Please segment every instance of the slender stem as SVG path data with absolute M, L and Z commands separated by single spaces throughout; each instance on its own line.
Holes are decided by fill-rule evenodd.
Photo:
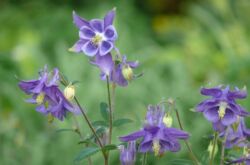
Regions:
M 78 100 L 76 96 L 75 95 L 74 99 L 77 104 L 77 105 L 79 108 L 84 118 L 92 132 L 95 137 L 97 141 L 97 142 L 102 149 L 104 147 L 101 141 L 100 140 L 100 139 L 96 133 L 96 132 L 90 121 L 85 113 Z M 60 74 L 61 82 L 64 86 L 66 86 L 70 83 L 64 78 L 63 74 L 59 73 Z M 108 165 L 108 154 L 105 153 L 103 149 L 102 152 L 105 162 L 103 163 L 106 165 Z
M 73 115 L 73 117 L 76 127 L 75 131 L 79 136 L 81 141 L 82 140 L 84 139 L 82 134 L 80 130 L 79 124 L 75 115 Z M 88 165 L 92 165 L 92 162 L 91 157 L 88 157 Z M 88 147 L 88 144 L 85 144 L 84 147 Z
M 142 165 L 146 165 L 147 157 L 147 152 L 143 154 L 143 158 Z
M 112 140 L 112 124 L 113 120 L 112 117 L 113 119 L 112 115 L 113 111 L 112 110 L 111 100 L 110 87 L 109 76 L 106 76 L 107 84 L 107 89 L 108 97 L 109 111 L 109 144 L 111 144 Z
M 221 154 L 220 165 L 223 165 L 224 161 L 225 149 L 225 145 L 228 133 L 228 129 L 227 127 L 225 134 L 222 145 Z
M 83 116 L 92 132 L 96 139 L 100 147 L 103 148 L 103 145 L 100 140 L 97 134 L 96 133 L 95 129 L 94 128 L 90 122 L 87 116 L 83 110 L 77 98 L 75 96 L 74 99 L 77 104 L 77 105 L 79 108 Z M 104 151 L 103 149 L 102 152 L 102 153 L 105 160 L 105 165 L 108 165 L 108 160 L 106 160 L 107 158 L 107 156 L 105 152 Z
M 199 165 L 200 164 L 198 160 L 194 154 L 190 145 L 187 140 L 184 140 L 186 146 L 192 159 L 193 159 L 195 165 Z M 179 114 L 177 109 L 175 109 L 176 116 L 179 124 L 179 126 L 181 130 L 184 130 L 181 122 Z
M 213 146 L 211 156 L 209 163 L 209 165 L 213 165 L 214 157 L 215 150 L 217 142 L 218 133 L 216 131 L 215 133 L 213 142 Z

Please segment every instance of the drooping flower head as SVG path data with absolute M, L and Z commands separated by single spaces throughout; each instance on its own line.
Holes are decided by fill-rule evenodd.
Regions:
M 126 136 L 120 137 L 120 140 L 126 142 L 133 141 L 142 138 L 142 140 L 140 143 L 139 148 L 139 152 L 145 153 L 146 152 L 154 152 L 156 156 L 162 154 L 166 151 L 176 152 L 180 150 L 180 146 L 179 139 L 186 139 L 190 136 L 186 132 L 179 130 L 175 128 L 165 127 L 167 126 L 163 123 L 163 119 L 165 115 L 164 108 L 159 105 L 154 106 L 150 105 L 148 107 L 148 111 L 146 117 L 145 123 L 143 129 L 133 133 Z
M 91 61 L 91 64 L 93 64 L 97 66 L 100 70 L 101 72 L 100 76 L 102 80 L 105 80 L 108 75 L 110 80 L 110 81 L 115 83 L 120 86 L 126 86 L 128 85 L 128 81 L 133 80 L 135 76 L 134 77 L 133 69 L 137 68 L 139 66 L 139 62 L 137 61 L 127 61 L 127 57 L 124 55 L 120 61 L 118 60 L 113 60 L 111 54 L 109 53 L 108 55 L 102 56 L 97 55 L 95 59 Z
M 137 68 L 139 66 L 139 62 L 137 61 L 127 61 L 127 57 L 125 55 L 121 58 L 123 59 L 117 64 L 113 70 L 113 73 L 111 75 L 111 80 L 120 86 L 126 86 L 128 85 L 128 81 L 132 80 L 134 78 L 133 69 Z
M 74 24 L 78 27 L 79 31 L 79 38 L 80 38 L 70 50 L 76 52 L 83 52 L 88 56 L 94 56 L 98 54 L 98 55 L 103 56 L 107 55 L 114 47 L 114 42 L 117 38 L 117 33 L 114 26 L 113 25 L 112 26 L 115 15 L 115 9 L 109 11 L 104 18 L 105 19 L 93 19 L 89 21 L 86 20 L 77 15 L 74 11 L 73 14 L 73 18 Z
M 244 120 L 245 119 L 241 117 L 238 122 L 228 128 L 228 130 L 226 130 L 219 135 L 222 137 L 226 136 L 225 148 L 231 148 L 236 146 L 239 147 L 244 147 L 248 144 L 247 139 L 248 138 L 250 137 L 250 130 L 247 128 L 246 127 Z
M 119 146 L 120 152 L 120 160 L 122 165 L 134 165 L 136 160 L 136 142 L 134 141 L 132 141 L 128 143 L 127 147 L 126 149 L 124 145 Z
M 59 72 L 57 68 L 54 69 L 53 72 L 48 72 L 47 67 L 46 65 L 43 70 L 39 72 L 39 77 L 37 80 L 21 81 L 18 84 L 21 90 L 22 90 L 27 94 L 32 96 L 31 98 L 26 101 L 28 102 L 37 105 L 36 110 L 37 111 L 43 114 L 47 115 L 49 114 L 59 119 L 59 120 L 63 120 L 66 115 L 67 112 L 72 112 L 76 114 L 79 114 L 79 110 L 66 99 L 63 94 L 60 90 L 58 84 L 59 78 L 60 80 Z
M 210 96 L 211 97 L 198 104 L 196 108 L 198 112 L 202 112 L 207 120 L 213 123 L 213 126 L 215 130 L 220 132 L 222 131 L 228 126 L 236 122 L 238 116 L 245 116 L 249 113 L 245 111 L 243 107 L 236 103 L 237 98 L 238 99 L 242 99 L 246 98 L 247 94 L 246 89 L 240 90 L 237 88 L 231 91 L 229 85 L 224 88 L 221 86 L 218 87 L 210 88 L 202 88 L 201 90 L 201 94 L 206 96 Z

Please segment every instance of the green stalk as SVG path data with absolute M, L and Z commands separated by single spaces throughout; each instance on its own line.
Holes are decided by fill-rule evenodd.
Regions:
M 213 165 L 214 158 L 214 154 L 217 142 L 218 134 L 219 133 L 215 132 L 213 143 L 213 146 L 211 156 L 209 163 L 209 165 Z

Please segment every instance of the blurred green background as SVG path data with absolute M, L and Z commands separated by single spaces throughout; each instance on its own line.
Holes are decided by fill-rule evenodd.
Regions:
M 76 154 L 83 148 L 77 144 L 79 138 L 76 134 L 68 132 L 56 133 L 57 129 L 74 127 L 74 121 L 71 116 L 63 122 L 56 121 L 51 124 L 47 123 L 47 118 L 35 111 L 35 107 L 24 102 L 26 96 L 18 89 L 16 76 L 21 79 L 29 79 L 36 78 L 38 70 L 46 64 L 51 68 L 57 67 L 72 80 L 79 80 L 80 82 L 77 86 L 77 94 L 91 119 L 100 119 L 99 102 L 107 100 L 106 83 L 99 80 L 99 71 L 88 63 L 86 56 L 68 52 L 67 49 L 72 46 L 78 38 L 78 31 L 72 22 L 72 11 L 76 10 L 78 14 L 87 19 L 96 18 L 102 18 L 106 12 L 114 7 L 117 7 L 117 15 L 115 24 L 119 37 L 116 43 L 122 53 L 127 55 L 130 60 L 139 60 L 141 64 L 136 73 L 144 72 L 144 76 L 134 81 L 126 88 L 117 88 L 115 108 L 115 116 L 131 118 L 135 121 L 119 129 L 115 129 L 114 142 L 118 142 L 117 136 L 126 134 L 140 128 L 143 121 L 147 104 L 157 104 L 161 99 L 170 97 L 177 98 L 177 105 L 186 130 L 192 133 L 190 139 L 194 151 L 200 159 L 207 159 L 208 138 L 203 138 L 212 132 L 210 125 L 201 114 L 189 111 L 204 98 L 199 93 L 200 86 L 210 85 L 229 84 L 241 87 L 250 85 L 250 1 L 246 0 L 139 0 L 71 0 L 43 0 L 39 1 L 17 0 L 0 0 L 0 7 L 0 107 L 0 165 L 18 165 L 22 164 L 31 165 L 72 165 Z M 181 159 L 188 159 L 187 150 L 183 144 L 182 151 L 176 154 L 167 152 L 164 157 L 158 159 L 153 163 L 150 155 L 148 164 L 175 164 L 172 160 Z M 111 158 L 111 164 L 119 164 L 119 151 L 112 151 Z M 81 116 L 78 117 L 84 135 L 88 134 L 89 130 L 83 121 Z M 93 164 L 102 164 L 103 158 L 98 154 L 93 156 Z M 248 109 L 250 108 L 250 102 L 248 98 L 240 103 Z M 86 160 L 75 164 L 87 164 Z

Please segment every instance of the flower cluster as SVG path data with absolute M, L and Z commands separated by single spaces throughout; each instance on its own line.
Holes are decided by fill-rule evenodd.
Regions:
M 107 13 L 104 19 L 93 19 L 89 21 L 86 20 L 77 15 L 74 11 L 73 16 L 74 24 L 78 27 L 79 31 L 79 40 L 75 43 L 73 47 L 68 50 L 79 53 L 82 52 L 91 58 L 90 60 L 92 64 L 93 64 L 99 68 L 101 72 L 100 76 L 102 80 L 109 79 L 109 81 L 113 82 L 121 86 L 127 86 L 129 81 L 135 78 L 133 73 L 133 69 L 138 67 L 138 61 L 127 61 L 127 56 L 121 56 L 118 50 L 115 46 L 114 42 L 118 37 L 115 27 L 113 25 L 113 21 L 115 17 L 115 8 Z M 111 53 L 114 48 L 118 54 L 114 58 Z
M 188 139 L 189 135 L 185 132 L 174 128 L 167 127 L 165 123 L 164 122 L 165 112 L 163 107 L 159 105 L 154 106 L 149 104 L 144 126 L 141 130 L 140 130 L 130 134 L 126 136 L 120 137 L 120 140 L 124 142 L 129 142 L 142 138 L 142 140 L 140 143 L 139 148 L 139 152 L 145 153 L 146 152 L 154 152 L 156 156 L 161 155 L 166 151 L 176 152 L 180 150 L 180 144 L 178 140 L 181 139 Z
M 39 72 L 39 77 L 37 80 L 21 81 L 19 82 L 19 86 L 21 90 L 22 90 L 27 94 L 32 96 L 31 98 L 26 101 L 28 102 L 37 105 L 36 110 L 37 111 L 43 114 L 47 115 L 51 115 L 54 117 L 58 118 L 59 120 L 63 120 L 66 116 L 67 112 L 71 112 L 75 114 L 79 114 L 79 109 L 67 100 L 64 95 L 60 90 L 58 85 L 59 79 L 60 81 L 59 71 L 56 67 L 53 71 L 54 72 L 48 72 L 47 67 L 45 65 L 44 69 Z
M 237 88 L 234 89 L 236 90 L 230 90 L 230 89 L 229 85 L 224 88 L 221 86 L 217 87 L 211 88 L 202 88 L 201 90 L 201 94 L 207 96 L 211 96 L 211 98 L 205 100 L 199 104 L 198 103 L 197 110 L 198 112 L 202 112 L 204 116 L 208 121 L 212 122 L 213 126 L 216 131 L 220 132 L 224 131 L 226 127 L 231 125 L 237 121 L 238 117 L 243 117 L 248 115 L 248 112 L 245 111 L 243 107 L 236 103 L 236 99 L 242 99 L 246 98 L 247 94 L 245 89 L 241 90 Z

